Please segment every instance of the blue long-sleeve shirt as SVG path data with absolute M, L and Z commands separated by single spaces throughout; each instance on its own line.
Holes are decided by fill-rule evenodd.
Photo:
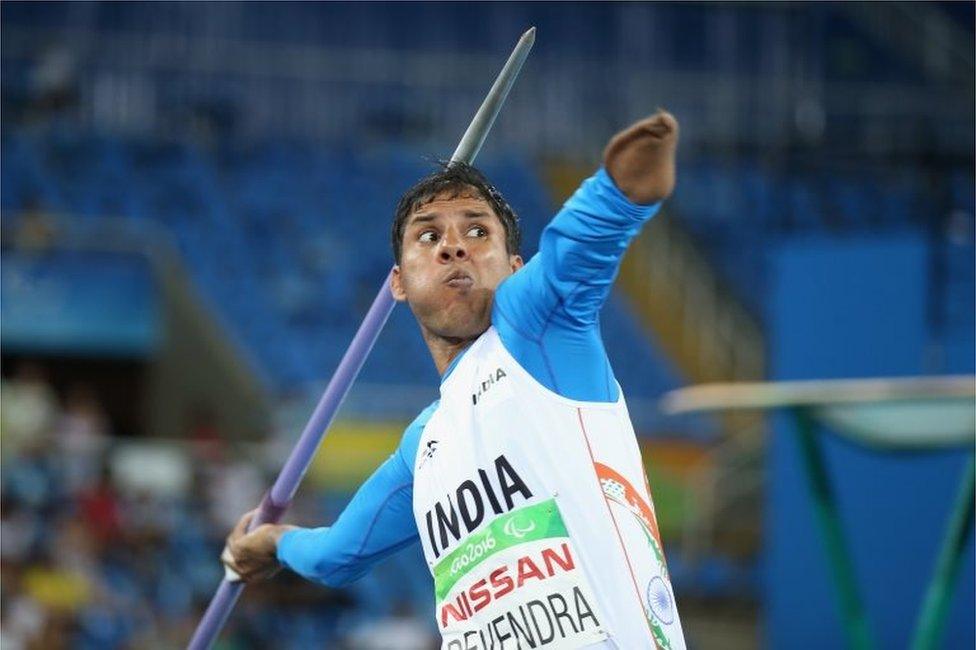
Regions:
M 602 168 L 588 178 L 543 231 L 538 253 L 520 270 L 500 284 L 496 291 L 491 320 L 507 350 L 537 381 L 558 394 L 576 400 L 609 402 L 618 399 L 618 389 L 601 339 L 598 314 L 608 296 L 626 248 L 643 224 L 657 212 L 659 204 L 644 206 L 631 203 Z M 397 450 L 366 481 L 331 527 L 292 530 L 282 535 L 276 552 L 280 562 L 304 577 L 337 588 L 362 576 L 375 562 L 419 540 L 412 508 L 413 467 L 422 430 L 439 404 L 435 400 L 406 429 Z M 463 352 L 444 373 L 446 379 Z

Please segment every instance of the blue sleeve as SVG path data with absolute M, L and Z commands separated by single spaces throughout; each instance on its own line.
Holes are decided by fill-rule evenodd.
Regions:
M 634 204 L 619 190 L 602 167 L 577 190 L 543 232 L 538 253 L 521 269 L 500 285 L 495 298 L 492 320 L 506 348 L 535 379 L 551 390 L 568 398 L 589 401 L 616 401 L 618 389 L 605 353 L 599 326 L 599 313 L 608 296 L 627 247 L 643 226 L 659 209 L 660 203 L 649 205 Z
M 421 413 L 406 429 L 398 448 L 360 488 L 332 526 L 312 529 L 300 528 L 289 531 L 282 536 L 277 547 L 278 562 L 308 579 L 333 587 L 340 587 L 359 579 L 376 562 L 417 541 L 418 537 L 412 506 L 413 467 L 420 436 L 426 423 L 436 407 L 436 402 Z

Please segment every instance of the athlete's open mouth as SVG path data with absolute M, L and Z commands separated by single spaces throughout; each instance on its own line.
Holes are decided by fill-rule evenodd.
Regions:
M 455 270 L 446 277 L 444 281 L 446 285 L 456 288 L 468 288 L 473 286 L 473 280 L 470 275 L 463 271 L 459 270 Z

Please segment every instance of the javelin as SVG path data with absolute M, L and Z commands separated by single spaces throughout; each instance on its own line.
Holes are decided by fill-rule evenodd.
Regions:
M 395 304 L 389 286 L 388 275 L 364 319 L 271 489 L 264 495 L 257 513 L 248 526 L 249 531 L 263 524 L 278 522 L 291 503 L 295 493 L 321 441 L 377 339 Z M 534 44 L 535 27 L 526 31 L 521 37 L 463 136 L 449 162 L 473 162 Z M 245 585 L 241 581 L 230 582 L 225 577 L 216 591 L 188 646 L 188 650 L 204 650 L 210 648 L 222 629 Z

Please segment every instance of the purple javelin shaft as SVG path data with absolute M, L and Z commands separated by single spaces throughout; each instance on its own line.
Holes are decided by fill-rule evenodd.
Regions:
M 307 470 L 318 447 L 374 345 L 395 304 L 389 289 L 389 276 L 387 276 L 362 323 L 271 489 L 266 493 L 255 516 L 249 524 L 249 531 L 263 523 L 277 523 L 289 506 L 299 485 Z M 535 27 L 523 34 L 465 133 L 450 161 L 473 162 L 534 43 Z M 188 650 L 205 650 L 211 647 L 227 620 L 243 589 L 243 582 L 231 582 L 225 579 L 221 582 L 188 646 Z
M 395 303 L 389 290 L 387 278 L 328 385 L 296 445 L 293 449 L 270 491 L 262 499 L 258 512 L 249 525 L 249 529 L 265 523 L 277 523 L 288 507 L 321 441 L 393 309 Z M 244 582 L 231 582 L 225 579 L 220 584 L 193 636 L 188 647 L 192 650 L 202 650 L 210 647 L 223 627 L 244 587 Z

